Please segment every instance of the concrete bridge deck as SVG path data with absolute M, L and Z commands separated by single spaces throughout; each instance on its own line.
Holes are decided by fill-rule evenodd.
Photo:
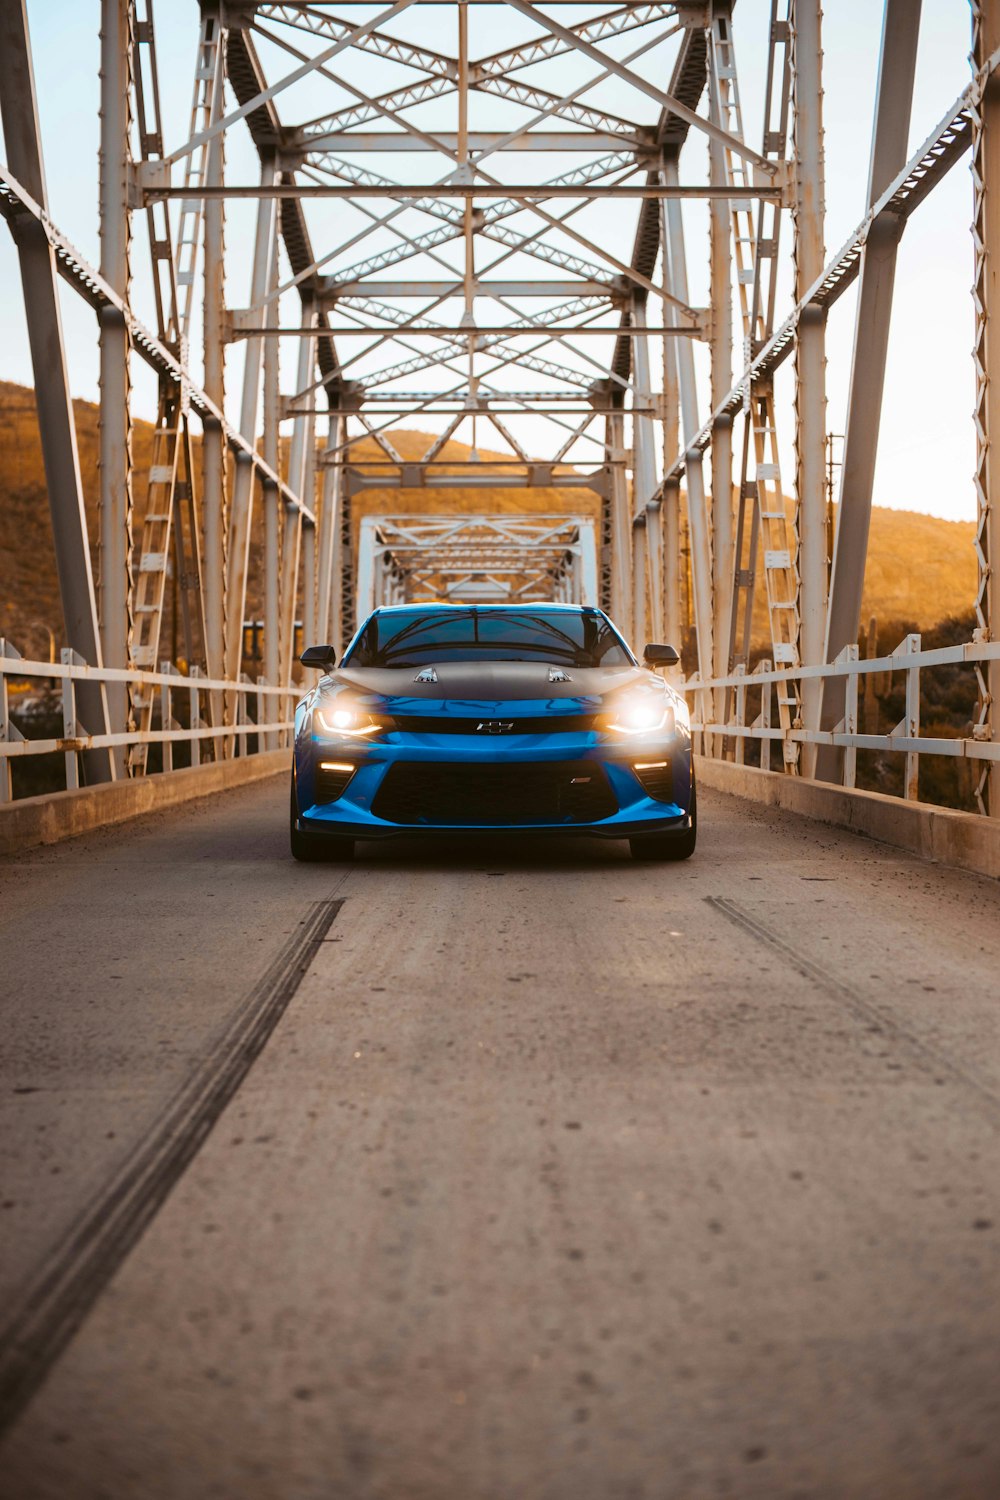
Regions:
M 0 1494 L 6 1497 L 311 1500 L 693 1500 L 702 1496 L 983 1500 L 1000 1490 L 1000 928 L 1000 886 L 786 814 L 706 791 L 700 852 L 686 867 L 635 866 L 617 846 L 496 839 L 471 845 L 367 847 L 354 867 L 297 867 L 286 857 L 286 782 L 276 779 L 10 860 L 0 877 L 2 1281 L 8 1343 L 0 1362 Z

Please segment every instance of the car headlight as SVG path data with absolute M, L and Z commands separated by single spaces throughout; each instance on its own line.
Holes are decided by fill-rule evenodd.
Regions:
M 382 726 L 371 715 L 350 707 L 329 705 L 315 709 L 314 723 L 317 730 L 321 735 L 336 737 L 363 738 L 377 733 Z
M 612 721 L 606 726 L 612 731 L 626 735 L 633 735 L 661 731 L 669 736 L 676 728 L 674 708 L 661 699 L 633 699 L 619 706 Z

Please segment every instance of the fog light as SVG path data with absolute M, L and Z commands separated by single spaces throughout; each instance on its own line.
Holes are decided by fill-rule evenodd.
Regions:
M 321 761 L 318 768 L 323 771 L 340 772 L 352 772 L 356 769 L 352 763 L 348 763 L 329 761 Z

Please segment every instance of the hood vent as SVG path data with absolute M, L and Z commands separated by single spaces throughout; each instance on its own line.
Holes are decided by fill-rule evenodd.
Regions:
M 433 666 L 427 666 L 420 670 L 413 679 L 415 683 L 422 684 L 435 684 L 439 681 L 438 676 Z
M 569 675 L 560 668 L 556 667 L 550 667 L 548 671 L 548 681 L 551 683 L 567 683 L 571 681 Z

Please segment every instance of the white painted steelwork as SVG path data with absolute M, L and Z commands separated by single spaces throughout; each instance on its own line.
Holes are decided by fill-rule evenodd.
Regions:
M 911 159 L 904 162 L 920 5 L 886 0 L 867 196 L 857 229 L 831 259 L 824 260 L 821 6 L 817 0 L 771 0 L 765 37 L 739 37 L 765 59 L 764 119 L 751 129 L 739 94 L 736 0 L 565 6 L 517 0 L 434 6 L 432 35 L 415 0 L 360 7 L 317 0 L 189 0 L 194 80 L 159 77 L 153 0 L 101 0 L 101 270 L 91 267 L 48 216 L 25 6 L 0 0 L 0 99 L 9 162 L 0 168 L 0 211 L 18 242 L 68 647 L 95 670 L 78 678 L 88 780 L 143 772 L 156 688 L 142 673 L 164 657 L 161 629 L 173 567 L 187 668 L 202 670 L 210 753 L 224 756 L 238 745 L 244 622 L 250 604 L 263 615 L 263 660 L 269 683 L 291 684 L 297 623 L 342 649 L 370 601 L 422 597 L 432 585 L 447 597 L 542 596 L 600 602 L 634 636 L 673 639 L 717 696 L 705 719 L 711 754 L 741 753 L 754 587 L 764 583 L 775 696 L 765 746 L 779 740 L 788 773 L 847 777 L 841 693 L 853 691 L 840 657 L 857 635 L 896 247 L 909 217 L 971 145 L 975 191 L 978 565 L 976 664 L 980 694 L 974 737 L 980 809 L 1000 813 L 989 779 L 997 742 L 997 490 L 993 371 L 998 359 L 988 267 L 1000 252 L 994 155 L 1000 0 L 972 0 L 974 80 Z M 101 537 L 87 537 L 55 291 L 56 272 L 96 311 L 101 345 Z M 860 274 L 860 306 L 848 410 L 839 531 L 828 600 L 826 563 L 824 338 L 828 310 Z M 133 354 L 154 368 L 160 384 L 149 511 L 134 547 L 130 402 Z M 794 352 L 795 492 L 782 482 L 774 374 Z M 710 307 L 693 305 L 684 203 L 707 203 Z M 542 522 L 520 493 L 543 486 L 561 492 L 569 546 L 547 552 L 523 539 Z M 462 549 L 440 541 L 455 491 L 496 490 L 487 517 L 465 515 Z M 230 201 L 253 200 L 257 218 L 246 266 L 234 272 Z M 165 140 L 159 100 L 168 88 L 192 100 L 186 138 Z M 432 491 L 421 546 L 404 539 L 413 491 Z M 795 307 L 777 318 L 779 254 L 793 254 Z M 495 527 L 521 528 L 522 573 L 497 546 Z M 259 168 L 238 181 L 231 143 L 248 134 Z M 152 286 L 155 315 L 143 323 L 132 302 L 139 282 Z M 710 353 L 711 388 L 701 390 L 694 341 Z M 239 414 L 235 410 L 227 353 L 242 360 Z M 741 319 L 745 354 L 732 372 L 735 319 Z M 422 453 L 399 432 L 429 431 Z M 191 348 L 199 295 L 201 349 Z

